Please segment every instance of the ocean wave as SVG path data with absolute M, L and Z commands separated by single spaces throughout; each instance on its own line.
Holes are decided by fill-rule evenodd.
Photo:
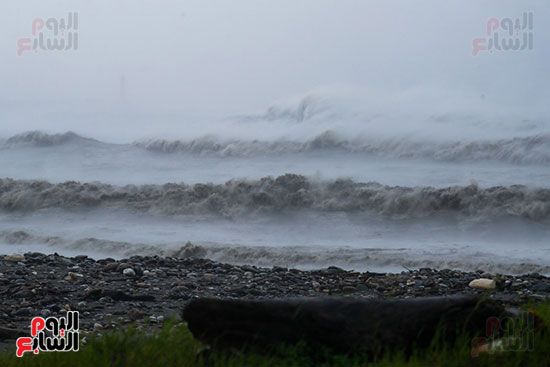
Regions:
M 379 157 L 401 159 L 423 159 L 446 162 L 465 162 L 492 161 L 516 164 L 550 165 L 550 135 L 542 134 L 504 139 L 486 140 L 442 141 L 409 137 L 377 137 L 358 135 L 353 138 L 345 138 L 335 131 L 328 130 L 309 139 L 303 140 L 279 139 L 267 140 L 225 139 L 210 135 L 188 140 L 144 139 L 133 142 L 130 146 L 152 152 L 171 154 L 179 153 L 199 156 L 230 157 L 247 157 L 293 155 L 312 153 L 327 153 L 338 152 L 367 155 L 373 157 Z M 66 145 L 72 145 L 78 148 L 85 146 L 104 146 L 108 144 L 70 132 L 55 134 L 48 134 L 38 131 L 30 131 L 10 137 L 0 146 L 4 148 L 39 147 L 52 147 Z
M 425 267 L 439 269 L 457 269 L 467 271 L 473 271 L 481 269 L 492 272 L 510 274 L 522 274 L 536 272 L 543 274 L 550 274 L 550 266 L 538 264 L 525 259 L 510 259 L 490 253 L 459 253 L 451 250 L 431 251 L 424 251 L 409 249 L 347 248 L 333 248 L 327 249 L 300 247 L 269 247 L 202 245 L 188 244 L 175 251 L 168 251 L 172 256 L 183 257 L 207 258 L 216 261 L 240 265 L 249 264 L 268 267 L 277 266 L 315 269 L 331 266 L 337 266 L 347 269 L 363 270 L 384 269 L 395 271 Z
M 376 156 L 395 158 L 428 159 L 439 161 L 498 161 L 517 164 L 550 164 L 550 135 L 543 134 L 530 136 L 496 140 L 468 141 L 450 141 L 444 142 L 399 138 L 381 138 L 377 139 L 357 137 L 353 139 L 346 139 L 329 130 L 303 142 L 281 139 L 271 141 L 253 140 L 221 140 L 212 136 L 208 136 L 187 141 L 180 140 L 151 139 L 134 142 L 133 145 L 150 151 L 164 153 L 183 153 L 201 155 L 212 155 L 220 157 L 248 157 L 272 155 L 293 154 L 326 151 L 339 151 L 353 153 L 364 153 Z
M 365 270 L 381 270 L 396 271 L 426 267 L 440 269 L 453 269 L 471 271 L 482 269 L 490 272 L 510 274 L 521 274 L 537 272 L 543 274 L 550 274 L 550 266 L 542 265 L 527 259 L 516 258 L 512 259 L 495 253 L 482 253 L 465 250 L 461 252 L 451 249 L 432 250 L 430 251 L 404 248 L 394 249 L 368 248 L 323 248 L 290 246 L 280 247 L 227 245 L 216 243 L 204 243 L 194 244 L 188 241 L 185 245 L 176 243 L 168 244 L 150 244 L 115 241 L 93 237 L 87 238 L 72 239 L 55 236 L 42 236 L 23 231 L 2 231 L 0 235 L 0 243 L 13 247 L 12 252 L 20 252 L 17 246 L 32 245 L 34 251 L 84 253 L 117 258 L 135 256 L 167 256 L 183 258 L 205 258 L 220 262 L 241 265 L 252 265 L 268 267 L 279 266 L 294 268 L 317 269 L 329 266 L 338 266 L 346 269 Z
M 13 251 L 17 252 L 17 246 L 24 245 L 41 246 L 45 248 L 41 251 L 82 251 L 88 253 L 103 254 L 106 256 L 120 256 L 147 255 L 170 256 L 177 252 L 180 247 L 176 245 L 172 246 L 156 245 L 109 240 L 92 237 L 73 239 L 56 236 L 45 236 L 37 235 L 24 231 L 0 231 L 0 244 L 10 245 L 14 247 Z
M 0 211 L 31 211 L 47 208 L 75 209 L 80 208 L 117 208 L 166 215 L 214 214 L 231 218 L 253 213 L 275 213 L 287 211 L 306 210 L 321 212 L 361 212 L 374 213 L 399 218 L 417 218 L 446 214 L 468 217 L 486 217 L 513 216 L 539 220 L 550 220 L 550 188 L 531 188 L 520 185 L 480 188 L 475 184 L 442 188 L 388 186 L 373 182 L 363 183 L 345 179 L 326 181 L 313 180 L 297 174 L 287 174 L 275 178 L 267 177 L 257 180 L 231 180 L 222 185 L 212 183 L 189 185 L 178 183 L 138 186 L 134 185 L 116 186 L 100 183 L 81 183 L 73 181 L 61 183 L 6 179 L 0 180 Z
M 338 149 L 348 151 L 359 151 L 361 145 L 359 141 L 355 142 L 340 139 L 333 131 L 327 131 L 312 139 L 304 142 L 279 139 L 272 141 L 250 140 L 221 140 L 212 136 L 208 136 L 188 141 L 176 140 L 172 141 L 163 139 L 147 139 L 139 141 L 133 143 L 133 145 L 151 151 L 165 153 L 177 153 L 175 152 L 203 155 L 234 156 L 240 157 L 247 156 L 291 154 L 302 153 L 317 150 L 323 150 Z
M 100 143 L 99 141 L 89 138 L 83 137 L 73 132 L 69 131 L 64 133 L 50 134 L 40 131 L 29 131 L 15 135 L 5 141 L 4 145 L 8 147 L 18 147 L 22 146 L 27 147 L 44 147 L 57 146 L 72 143 Z

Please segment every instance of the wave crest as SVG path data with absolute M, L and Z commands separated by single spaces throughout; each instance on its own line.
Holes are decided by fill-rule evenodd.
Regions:
M 220 262 L 240 265 L 277 266 L 316 269 L 329 266 L 337 266 L 348 269 L 365 270 L 401 271 L 403 267 L 410 268 L 427 267 L 441 269 L 459 269 L 469 271 L 481 270 L 509 274 L 522 274 L 536 272 L 543 274 L 550 274 L 550 266 L 520 258 L 512 258 L 492 253 L 466 252 L 460 253 L 450 250 L 419 251 L 414 249 L 347 248 L 314 248 L 290 246 L 286 247 L 227 245 L 216 243 L 205 243 L 195 244 L 188 242 L 183 247 L 181 243 L 165 244 L 153 244 L 137 243 L 96 238 L 82 238 L 74 239 L 55 236 L 42 236 L 20 231 L 14 232 L 0 231 L 0 242 L 14 247 L 12 252 L 16 252 L 19 245 L 40 245 L 36 250 L 43 251 L 80 252 L 105 256 L 127 257 L 136 255 L 145 256 L 170 256 L 182 258 L 205 258 Z
M 393 158 L 429 159 L 439 161 L 477 161 L 481 160 L 506 162 L 517 164 L 550 164 L 550 135 L 538 135 L 491 141 L 468 141 L 446 142 L 424 141 L 391 138 L 379 139 L 365 139 L 358 137 L 350 140 L 342 138 L 336 133 L 330 130 L 303 142 L 281 139 L 272 141 L 250 140 L 220 140 L 210 136 L 187 141 L 179 140 L 151 139 L 134 142 L 134 146 L 155 152 L 164 153 L 182 153 L 202 155 L 213 155 L 223 157 L 249 157 L 267 155 L 294 154 L 321 151 L 340 151 L 352 153 L 362 153 Z
M 550 189 L 535 189 L 519 185 L 480 188 L 476 185 L 448 187 L 444 188 L 388 186 L 373 182 L 361 183 L 350 180 L 318 181 L 294 174 L 287 174 L 276 178 L 266 177 L 259 180 L 231 180 L 223 184 L 208 183 L 191 185 L 171 183 L 162 185 L 126 186 L 116 186 L 100 183 L 81 183 L 72 181 L 56 184 L 43 181 L 30 181 L 6 179 L 0 181 L 0 209 L 11 211 L 30 211 L 46 208 L 89 208 L 94 207 L 119 208 L 167 215 L 210 214 L 232 217 L 259 212 L 274 213 L 290 210 L 307 210 L 323 212 L 367 212 L 403 218 L 416 218 L 442 214 L 449 214 L 470 217 L 493 217 L 507 215 L 539 220 L 550 219 Z
M 333 130 L 327 130 L 322 133 L 304 141 L 287 139 L 259 140 L 221 139 L 211 135 L 189 140 L 145 139 L 133 142 L 131 146 L 153 152 L 171 154 L 180 153 L 200 156 L 231 157 L 250 157 L 280 155 L 289 155 L 327 152 L 325 153 L 337 152 L 361 154 L 377 157 L 385 157 L 399 159 L 425 159 L 446 162 L 494 161 L 517 164 L 550 165 L 550 135 L 542 134 L 498 140 L 458 141 L 439 141 L 407 137 L 379 138 L 360 136 L 346 139 Z M 10 137 L 3 144 L 3 148 L 20 147 L 51 147 L 71 144 L 79 146 L 103 146 L 108 144 L 69 132 L 57 134 L 49 134 L 38 131 L 30 131 Z
M 50 134 L 40 131 L 30 131 L 15 135 L 9 138 L 4 144 L 10 147 L 20 146 L 45 147 L 62 145 L 70 143 L 97 142 L 96 140 L 83 137 L 73 132 L 69 131 L 64 133 Z

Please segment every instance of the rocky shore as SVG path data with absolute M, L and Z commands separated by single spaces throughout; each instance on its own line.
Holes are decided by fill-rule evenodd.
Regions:
M 179 316 L 184 305 L 196 297 L 251 298 L 273 298 L 335 296 L 378 298 L 400 297 L 404 298 L 456 294 L 484 294 L 507 305 L 514 305 L 550 297 L 550 278 L 535 273 L 518 276 L 485 273 L 482 269 L 475 272 L 428 269 L 407 270 L 391 274 L 349 271 L 334 267 L 308 271 L 278 267 L 266 268 L 225 264 L 201 258 L 180 258 L 149 256 L 135 256 L 121 260 L 107 259 L 95 260 L 83 255 L 71 258 L 54 254 L 28 253 L 0 256 L 0 328 L 27 332 L 32 317 L 61 315 L 65 310 L 80 311 L 80 332 L 101 332 L 136 322 L 139 327 L 160 327 L 167 318 Z M 4 335 L 2 342 L 6 343 L 16 335 Z M 470 283 L 481 278 L 489 281 Z M 484 289 L 474 289 L 479 285 Z

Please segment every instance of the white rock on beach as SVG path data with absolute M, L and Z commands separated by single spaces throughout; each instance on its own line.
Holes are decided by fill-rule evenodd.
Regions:
M 126 276 L 133 277 L 136 275 L 134 270 L 131 268 L 127 268 L 123 270 L 123 274 Z
M 469 287 L 476 289 L 485 290 L 495 289 L 496 287 L 496 281 L 492 279 L 491 279 L 482 278 L 473 280 L 469 283 Z
M 84 275 L 83 275 L 79 273 L 72 272 L 68 272 L 67 277 L 66 275 L 65 280 L 74 281 L 80 280 L 84 279 Z
M 8 255 L 4 256 L 4 261 L 17 262 L 21 262 L 25 261 L 25 256 L 20 254 L 11 254 L 13 255 Z

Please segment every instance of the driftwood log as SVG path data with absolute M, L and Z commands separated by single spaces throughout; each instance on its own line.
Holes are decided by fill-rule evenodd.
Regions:
M 386 300 L 339 298 L 329 298 L 268 300 L 196 299 L 183 310 L 183 317 L 194 336 L 205 343 L 220 348 L 252 348 L 266 350 L 281 344 L 291 345 L 304 340 L 308 345 L 325 347 L 337 352 L 367 351 L 375 353 L 383 349 L 396 349 L 408 352 L 414 348 L 424 348 L 428 346 L 438 330 L 445 341 L 452 342 L 458 333 L 485 335 L 486 320 L 492 316 L 500 317 L 505 310 L 500 305 L 474 297 L 454 296 L 450 297 L 431 297 L 412 299 L 392 299 Z
M 0 327 L 0 340 L 4 340 L 15 339 L 19 337 L 29 336 L 29 331 L 26 332 L 22 330 Z

